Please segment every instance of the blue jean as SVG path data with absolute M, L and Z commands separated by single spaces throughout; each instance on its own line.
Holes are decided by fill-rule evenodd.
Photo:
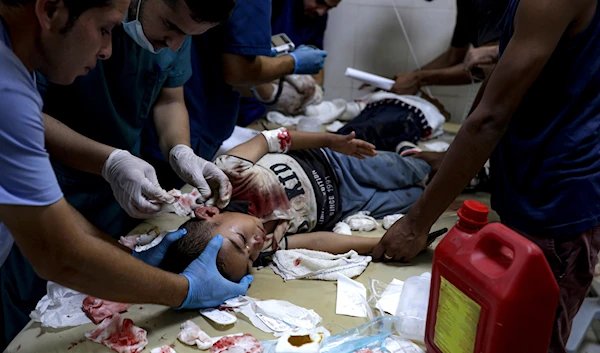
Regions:
M 424 160 L 408 157 L 402 157 L 394 152 L 379 151 L 377 156 L 362 160 L 326 149 L 327 154 L 338 177 L 342 212 L 342 219 L 359 211 L 370 211 L 372 217 L 381 218 L 387 215 L 398 213 L 406 213 L 423 193 L 423 187 L 417 186 L 431 171 L 430 167 Z

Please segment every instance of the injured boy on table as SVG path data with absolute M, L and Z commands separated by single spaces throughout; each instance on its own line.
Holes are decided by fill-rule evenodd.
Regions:
M 422 194 L 424 182 L 431 170 L 424 154 L 415 149 L 413 157 L 404 157 L 394 152 L 376 151 L 372 144 L 354 138 L 354 133 L 346 135 L 292 131 L 283 128 L 264 132 L 216 159 L 215 164 L 227 174 L 233 186 L 232 204 L 222 211 L 213 206 L 197 208 L 194 217 L 180 227 L 187 229 L 187 235 L 171 245 L 160 267 L 171 272 L 181 273 L 188 264 L 199 256 L 213 237 L 220 234 L 225 238 L 217 259 L 217 266 L 224 277 L 236 282 L 249 272 L 256 261 L 281 249 L 307 249 L 339 254 L 354 250 L 360 254 L 370 254 L 380 239 L 337 234 L 330 231 L 339 220 L 363 210 L 370 211 L 372 216 L 378 219 L 388 215 L 407 211 Z

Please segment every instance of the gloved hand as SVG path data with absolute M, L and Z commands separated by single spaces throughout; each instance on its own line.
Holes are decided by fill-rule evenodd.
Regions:
M 193 309 L 214 307 L 218 306 L 228 299 L 242 295 L 245 295 L 251 282 L 255 279 L 250 274 L 244 277 L 239 284 L 230 281 L 224 278 L 217 269 L 216 262 L 217 255 L 223 243 L 223 239 L 221 235 L 216 235 L 209 243 L 206 248 L 200 256 L 190 264 L 182 274 L 187 278 L 189 283 L 188 294 L 182 305 L 175 309 Z
M 310 47 L 305 45 L 301 45 L 294 51 L 289 54 L 295 59 L 295 65 L 294 69 L 293 74 L 317 74 L 323 67 L 325 58 L 327 55 L 326 51 Z
M 176 200 L 160 187 L 154 168 L 148 163 L 124 150 L 116 150 L 112 152 L 102 168 L 102 175 L 106 181 L 110 184 L 116 199 L 123 209 L 132 217 L 142 219 L 152 217 L 161 210 L 161 206 L 155 203 L 172 203 Z M 153 203 L 149 200 L 157 202 Z
M 156 246 L 152 248 L 142 252 L 136 252 L 134 249 L 131 254 L 136 258 L 142 261 L 151 266 L 158 267 L 162 261 L 170 245 L 181 238 L 186 235 L 187 231 L 186 229 L 180 229 L 166 235 L 164 239 Z
M 198 189 L 201 195 L 201 200 L 207 205 L 215 205 L 219 208 L 224 208 L 229 203 L 232 192 L 232 186 L 225 173 L 212 163 L 207 161 L 196 155 L 190 147 L 181 144 L 172 148 L 169 155 L 169 161 L 172 168 L 181 179 Z

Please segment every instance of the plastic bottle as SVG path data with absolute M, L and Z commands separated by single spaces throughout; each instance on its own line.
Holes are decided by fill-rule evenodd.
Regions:
M 544 353 L 548 351 L 559 292 L 556 281 L 542 251 L 532 242 L 500 223 L 487 225 L 487 206 L 468 200 L 458 213 L 459 219 L 456 225 L 435 249 L 425 342 L 429 353 L 526 353 Z
M 421 342 L 424 342 L 427 315 L 427 311 L 429 300 L 431 277 L 431 273 L 428 272 L 421 275 L 408 278 L 402 287 L 402 291 L 396 313 L 397 320 L 395 326 L 398 333 L 401 337 Z

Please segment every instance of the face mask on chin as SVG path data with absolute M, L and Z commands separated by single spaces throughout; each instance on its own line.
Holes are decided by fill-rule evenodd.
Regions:
M 139 0 L 136 13 L 136 20 L 128 22 L 129 18 L 129 14 L 127 13 L 124 20 L 122 24 L 125 31 L 140 47 L 149 51 L 154 54 L 158 54 L 163 48 L 156 50 L 149 40 L 147 38 L 144 33 L 141 22 L 139 21 L 140 7 L 143 0 Z

